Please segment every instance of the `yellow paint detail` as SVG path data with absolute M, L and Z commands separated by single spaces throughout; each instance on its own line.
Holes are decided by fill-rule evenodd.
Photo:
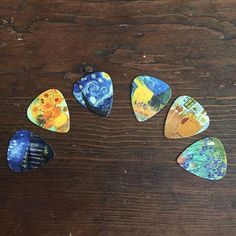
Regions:
M 146 104 L 150 101 L 154 94 L 152 91 L 139 80 L 137 79 L 135 83 L 136 83 L 137 87 L 137 88 L 134 93 L 132 98 L 133 102 L 142 102 Z
M 58 117 L 54 119 L 53 123 L 56 128 L 59 128 L 66 124 L 68 122 L 68 118 L 66 114 L 62 113 L 61 113 L 59 117 L 58 115 Z
M 107 73 L 103 72 L 102 74 L 105 79 L 110 80 L 110 77 Z

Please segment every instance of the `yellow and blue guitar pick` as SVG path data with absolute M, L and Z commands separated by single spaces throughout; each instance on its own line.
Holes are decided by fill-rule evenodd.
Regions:
M 137 120 L 140 122 L 143 122 L 149 119 L 159 112 L 168 102 L 172 96 L 172 92 L 170 86 L 161 80 L 150 76 L 139 76 L 134 79 L 132 83 L 131 94 L 131 99 L 133 110 Z

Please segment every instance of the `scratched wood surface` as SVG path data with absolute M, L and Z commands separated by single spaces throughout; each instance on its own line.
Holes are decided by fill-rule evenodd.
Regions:
M 0 0 L 0 111 L 0 235 L 49 236 L 134 236 L 181 235 L 236 235 L 236 79 L 236 1 L 232 0 L 164 0 L 160 1 L 82 0 Z M 229 165 L 227 174 L 223 180 L 216 182 L 210 182 L 191 175 L 180 168 L 176 163 L 176 156 L 192 142 L 206 136 L 214 136 L 221 139 L 227 151 Z M 72 85 L 81 75 L 78 69 L 80 64 L 91 63 L 112 76 L 115 88 L 113 109 L 110 118 L 100 118 L 82 109 L 72 96 Z M 6 149 L 9 138 L 16 130 L 21 128 L 28 129 L 44 138 L 56 151 L 56 158 L 38 171 L 24 174 L 15 174 L 8 169 L 6 159 Z M 193 138 L 181 140 L 168 140 L 163 137 L 163 125 L 169 107 L 176 97 L 182 95 L 190 95 L 202 103 L 211 117 L 211 127 L 204 133 Z M 170 84 L 173 90 L 173 97 L 168 106 L 152 119 L 142 124 L 137 122 L 133 114 L 130 103 L 130 84 L 133 78 L 141 73 L 158 77 Z M 67 134 L 59 134 L 46 131 L 33 125 L 26 117 L 26 108 L 33 98 L 48 88 L 59 88 L 63 93 L 68 103 L 71 116 L 71 131 Z

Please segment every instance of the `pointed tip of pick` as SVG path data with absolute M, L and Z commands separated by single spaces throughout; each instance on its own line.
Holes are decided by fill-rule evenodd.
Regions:
M 140 116 L 140 113 L 134 112 L 136 120 L 141 123 L 142 123 L 150 119 L 152 117 L 144 117 Z
M 170 131 L 166 124 L 165 123 L 164 132 L 164 137 L 168 139 L 177 140 L 175 139 L 180 139 L 183 137 L 178 137 L 180 136 L 173 134 L 175 133 L 170 132 Z
M 182 155 L 181 153 L 177 158 L 176 160 L 179 165 L 183 164 L 185 160 L 183 156 Z
M 164 134 L 165 138 L 169 139 L 173 139 L 169 134 L 164 131 Z

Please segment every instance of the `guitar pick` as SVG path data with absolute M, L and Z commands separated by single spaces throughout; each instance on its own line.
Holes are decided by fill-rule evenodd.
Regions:
M 178 157 L 177 162 L 179 165 L 187 171 L 199 177 L 211 180 L 217 180 L 221 179 L 225 176 L 227 169 L 227 159 L 224 147 L 222 143 L 219 139 L 212 137 L 208 137 L 203 139 L 196 142 L 189 147 Z
M 206 130 L 209 126 L 210 120 L 204 108 L 196 101 L 192 98 L 188 96 L 182 96 L 178 97 L 170 109 L 167 117 L 165 127 L 165 137 L 172 139 L 177 139 L 189 137 L 196 135 Z
M 32 102 L 28 108 L 27 113 L 28 118 L 35 124 L 38 126 L 51 131 L 56 132 L 65 133 L 69 131 L 70 127 L 70 118 L 69 114 L 68 107 L 64 98 L 64 97 L 60 91 L 56 89 L 50 89 L 42 93 Z
M 136 117 L 136 118 L 139 122 L 143 122 L 149 119 L 159 112 L 168 102 L 172 96 L 172 92 L 170 86 L 164 82 L 159 79 L 153 77 L 147 76 L 139 76 L 134 79 L 132 83 L 131 96 L 131 101 L 134 113 Z
M 40 137 L 35 135 L 31 132 L 26 130 L 19 130 L 14 134 L 10 140 L 7 153 L 7 159 L 9 168 L 15 172 L 27 172 L 38 168 L 49 161 L 54 158 L 54 153 L 50 146 L 43 141 Z
M 103 72 L 96 72 L 87 75 L 79 80 L 75 83 L 73 89 L 73 93 L 75 97 L 82 106 L 93 112 L 98 115 L 105 117 L 109 115 L 111 111 L 113 100 L 113 86 L 111 78 L 107 73 Z

